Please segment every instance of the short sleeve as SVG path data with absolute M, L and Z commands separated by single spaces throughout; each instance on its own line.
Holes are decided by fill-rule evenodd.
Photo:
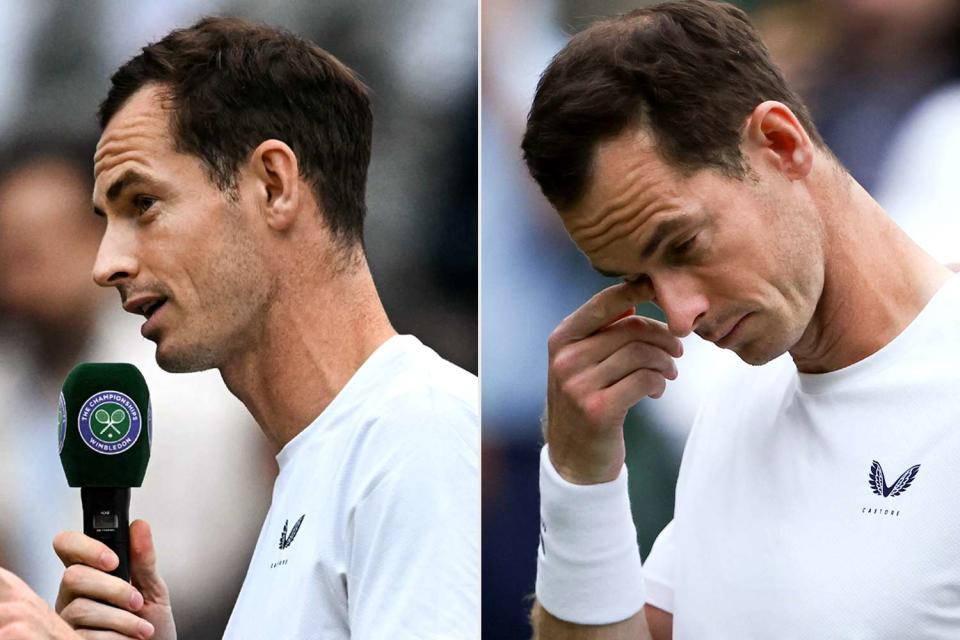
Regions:
M 674 612 L 674 589 L 675 547 L 674 524 L 672 520 L 659 534 L 646 560 L 643 564 L 643 574 L 646 590 L 646 603 L 670 613 Z

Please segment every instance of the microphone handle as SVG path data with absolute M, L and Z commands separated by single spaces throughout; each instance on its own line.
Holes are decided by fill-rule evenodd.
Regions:
M 81 497 L 84 521 L 84 534 L 101 541 L 116 553 L 120 561 L 118 567 L 109 574 L 130 582 L 129 553 L 129 520 L 130 488 L 106 487 L 81 487 Z

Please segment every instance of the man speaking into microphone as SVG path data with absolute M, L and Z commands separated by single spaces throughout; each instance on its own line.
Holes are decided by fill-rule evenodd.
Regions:
M 236 19 L 208 18 L 149 45 L 116 72 L 99 114 L 102 133 L 95 155 L 94 211 L 108 220 L 93 272 L 97 284 L 118 289 L 125 310 L 145 317 L 141 333 L 156 344 L 156 360 L 168 372 L 186 372 L 217 368 L 229 390 L 243 402 L 278 451 L 279 472 L 270 508 L 224 638 L 473 638 L 479 636 L 479 443 L 477 378 L 444 360 L 412 336 L 397 335 L 385 314 L 368 267 L 363 241 L 365 186 L 371 148 L 372 117 L 367 90 L 350 70 L 324 50 L 287 33 Z M 131 584 L 110 575 L 119 560 L 106 546 L 77 532 L 58 535 L 54 548 L 67 567 L 56 606 L 63 619 L 89 638 L 109 631 L 125 637 L 175 638 L 169 595 L 156 565 L 164 541 L 155 546 L 148 523 L 138 520 L 129 527 Z M 202 522 L 201 514 L 184 513 L 184 522 Z M 47 621 L 35 614 L 36 638 Z M 5 592 L 24 595 L 17 584 Z

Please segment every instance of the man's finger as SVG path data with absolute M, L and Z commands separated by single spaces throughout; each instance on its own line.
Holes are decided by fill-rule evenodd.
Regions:
M 671 381 L 677 377 L 677 369 L 672 357 L 660 348 L 645 342 L 634 341 L 626 344 L 602 362 L 584 373 L 584 380 L 593 389 L 602 389 L 613 385 L 635 371 L 642 369 L 648 369 L 659 373 Z
M 553 334 L 553 339 L 561 343 L 577 341 L 591 335 L 618 320 L 625 311 L 631 310 L 638 304 L 653 299 L 653 291 L 648 282 L 637 283 L 621 283 L 604 289 L 596 294 L 587 302 L 562 321 Z
M 647 369 L 640 369 L 623 378 L 603 391 L 604 396 L 618 405 L 628 409 L 645 397 L 658 398 L 662 396 L 666 385 L 666 378 L 658 372 Z
M 683 352 L 682 342 L 671 333 L 665 324 L 655 319 L 634 314 L 616 321 L 593 335 L 570 347 L 576 351 L 578 360 L 583 359 L 585 364 L 600 362 L 629 342 L 636 341 L 646 342 L 663 350 L 673 357 L 680 357 Z
M 77 629 L 76 631 L 83 640 L 130 640 L 130 636 L 123 635 L 112 631 L 95 630 L 87 629 Z
M 75 564 L 82 564 L 109 572 L 115 569 L 119 564 L 119 558 L 108 546 L 101 542 L 79 532 L 69 531 L 59 533 L 54 539 L 53 545 L 56 553 L 66 568 Z
M 32 593 L 28 585 L 16 575 L 9 571 L 0 567 L 0 601 L 8 600 L 16 597 L 20 597 L 27 593 Z
M 96 632 L 102 637 L 111 637 L 109 633 L 114 633 L 120 637 L 129 638 L 150 638 L 154 633 L 153 625 L 134 614 L 100 602 L 85 598 L 79 598 L 70 603 L 61 613 L 61 617 L 74 628 L 89 631 L 89 635 L 84 633 L 84 637 L 97 637 Z
M 0 601 L 0 629 L 8 624 L 23 620 L 32 615 L 31 606 L 30 604 L 21 600 L 15 600 L 13 601 Z
M 143 520 L 135 520 L 130 526 L 130 565 L 132 582 L 138 586 L 146 600 L 161 604 L 169 604 L 169 594 L 165 584 L 159 575 L 157 569 L 157 558 L 151 530 L 149 524 Z
M 60 640 L 66 640 L 77 637 L 67 624 L 50 609 L 48 605 L 27 586 L 24 582 L 8 571 L 0 569 L 0 582 L 4 583 L 5 595 L 0 598 L 0 640 L 12 639 L 19 640 L 33 640 L 41 638 L 56 638 Z
M 57 608 L 65 609 L 74 599 L 83 598 L 95 600 L 131 611 L 137 611 L 142 607 L 144 600 L 140 592 L 124 580 L 82 564 L 75 564 L 67 568 L 63 576 L 58 603 L 65 606 Z

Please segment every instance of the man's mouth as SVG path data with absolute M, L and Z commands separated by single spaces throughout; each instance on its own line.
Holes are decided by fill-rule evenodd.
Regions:
M 741 324 L 742 322 L 751 313 L 747 313 L 737 318 L 724 328 L 718 331 L 707 331 L 702 333 L 698 332 L 700 337 L 719 346 L 729 338 Z
M 124 310 L 130 313 L 141 315 L 148 319 L 166 302 L 167 297 L 158 295 L 142 295 L 126 301 L 123 306 Z
M 728 329 L 716 342 L 718 346 L 724 347 L 724 343 L 729 342 L 729 340 L 743 323 L 745 319 L 751 315 L 749 312 L 736 321 L 733 326 Z
M 164 304 L 165 300 L 159 300 L 154 302 L 150 303 L 143 308 L 143 313 L 148 320 L 158 308 Z

